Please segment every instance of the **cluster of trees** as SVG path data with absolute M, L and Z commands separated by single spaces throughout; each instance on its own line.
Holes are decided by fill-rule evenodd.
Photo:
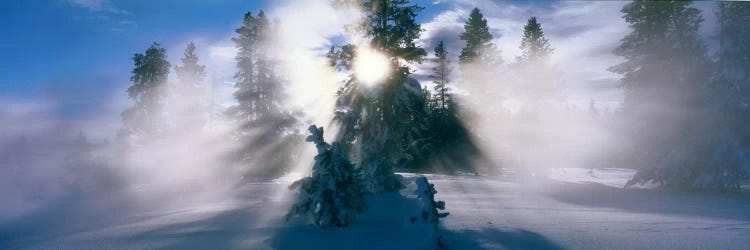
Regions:
M 300 123 L 294 113 L 283 105 L 286 97 L 284 93 L 284 80 L 279 72 L 278 53 L 273 48 L 276 26 L 260 11 L 257 16 L 247 13 L 244 17 L 242 25 L 235 30 L 236 36 L 232 40 L 238 49 L 236 57 L 237 71 L 234 76 L 236 92 L 234 94 L 237 104 L 224 111 L 226 117 L 239 124 L 232 137 L 242 145 L 227 157 L 228 164 L 236 166 L 240 165 L 245 175 L 261 178 L 277 177 L 285 172 L 294 164 L 295 156 L 290 149 L 295 142 L 304 140 L 296 130 Z M 134 65 L 131 80 L 133 84 L 128 90 L 129 97 L 134 101 L 134 105 L 122 113 L 123 125 L 120 134 L 124 141 L 132 145 L 146 144 L 158 139 L 171 132 L 182 131 L 189 133 L 198 129 L 207 129 L 213 117 L 212 97 L 204 84 L 206 73 L 205 66 L 200 64 L 196 51 L 196 46 L 192 43 L 188 44 L 180 65 L 174 67 L 177 79 L 176 83 L 168 84 L 171 65 L 168 60 L 166 50 L 157 43 L 153 43 L 143 54 L 139 53 L 133 57 Z
M 412 70 L 407 63 L 421 63 L 428 53 L 416 43 L 422 30 L 415 18 L 422 8 L 403 0 L 372 0 L 358 5 L 367 13 L 357 27 L 359 32 L 370 39 L 368 44 L 332 47 L 328 55 L 331 67 L 351 74 L 340 88 L 334 117 L 341 129 L 332 145 L 323 141 L 321 128 L 313 127 L 308 141 L 314 142 L 319 150 L 311 176 L 292 185 L 304 194 L 290 215 L 314 214 L 316 224 L 323 226 L 347 226 L 354 214 L 363 210 L 360 200 L 363 195 L 394 191 L 402 187 L 401 178 L 393 172 L 397 168 L 414 171 L 473 172 L 483 171 L 497 174 L 498 168 L 477 169 L 473 163 L 482 154 L 464 121 L 460 101 L 453 94 L 451 74 L 454 69 L 444 42 L 439 42 L 434 49 L 432 79 L 435 85 L 432 90 L 422 87 L 418 81 L 410 77 Z M 301 124 L 294 113 L 285 107 L 284 80 L 278 69 L 278 53 L 273 46 L 277 26 L 261 11 L 255 16 L 248 12 L 232 40 L 238 49 L 235 94 L 237 104 L 229 108 L 224 114 L 240 124 L 233 137 L 244 146 L 231 155 L 231 160 L 247 167 L 246 173 L 255 177 L 270 178 L 285 173 L 297 158 L 291 149 L 301 137 L 295 128 Z M 178 91 L 165 91 L 171 66 L 166 57 L 166 51 L 155 43 L 145 53 L 134 56 L 133 85 L 128 92 L 136 104 L 123 113 L 124 134 L 138 144 L 141 139 L 156 138 L 170 127 L 159 123 L 164 116 L 170 116 L 175 128 L 185 124 L 203 126 L 205 105 L 199 101 L 205 89 L 201 85 L 206 75 L 205 67 L 199 64 L 193 43 L 186 48 L 181 66 L 174 67 L 181 86 Z M 487 22 L 478 9 L 474 9 L 466 22 L 465 32 L 459 37 L 467 43 L 459 55 L 462 70 L 478 73 L 503 63 L 500 52 L 492 41 Z M 376 86 L 366 86 L 353 72 L 353 61 L 362 49 L 371 49 L 388 56 L 389 74 Z M 536 20 L 531 18 L 522 46 L 524 51 L 523 61 L 530 63 L 545 59 L 551 51 Z M 165 113 L 163 103 L 175 100 L 189 100 L 180 104 L 182 112 Z M 177 97 L 171 99 L 167 93 Z
M 357 212 L 362 211 L 361 196 L 397 190 L 402 187 L 401 178 L 394 173 L 394 169 L 456 173 L 460 171 L 497 173 L 498 167 L 477 168 L 475 163 L 483 154 L 467 123 L 466 107 L 454 92 L 453 66 L 445 42 L 439 41 L 434 47 L 431 77 L 435 86 L 430 90 L 411 77 L 410 63 L 422 63 L 429 55 L 417 42 L 422 30 L 416 18 L 422 8 L 405 0 L 371 0 L 357 3 L 365 14 L 356 29 L 369 40 L 367 44 L 332 46 L 328 55 L 330 67 L 351 74 L 338 90 L 334 117 L 340 128 L 332 145 L 322 140 L 322 128 L 312 127 L 308 140 L 316 144 L 318 155 L 311 176 L 295 184 L 306 197 L 290 214 L 315 214 L 315 222 L 322 226 L 347 226 Z M 710 60 L 697 32 L 702 20 L 699 10 L 682 1 L 635 1 L 621 9 L 632 30 L 614 52 L 627 60 L 610 69 L 621 74 L 625 99 L 618 114 L 618 132 L 630 140 L 619 149 L 617 158 L 621 164 L 644 166 L 629 184 L 652 182 L 678 187 L 706 187 L 737 190 L 741 181 L 750 176 L 750 130 L 741 124 L 750 114 L 747 107 L 748 59 L 749 18 L 750 10 L 746 4 L 720 3 L 718 36 L 721 42 L 716 62 Z M 299 115 L 285 106 L 285 80 L 279 69 L 279 53 L 273 46 L 277 26 L 261 11 L 255 16 L 248 12 L 232 40 L 238 49 L 235 98 L 238 103 L 225 111 L 226 115 L 241 124 L 233 137 L 243 145 L 230 159 L 243 164 L 252 176 L 270 178 L 287 172 L 298 158 L 291 149 L 302 142 Z M 144 53 L 134 55 L 133 84 L 127 91 L 134 104 L 122 114 L 124 126 L 121 134 L 137 145 L 184 124 L 205 128 L 208 111 L 204 89 L 205 67 L 199 64 L 192 42 L 186 49 L 180 66 L 174 67 L 181 90 L 169 92 L 183 100 L 197 100 L 172 113 L 165 112 L 164 105 L 171 100 L 165 91 L 171 66 L 162 47 L 155 43 Z M 535 73 L 549 71 L 549 59 L 554 51 L 536 18 L 532 16 L 525 26 L 520 48 L 522 53 L 510 67 L 528 82 L 537 83 L 515 89 L 526 106 L 512 118 L 524 123 L 525 130 L 519 132 L 527 144 L 540 146 L 545 143 L 542 132 L 548 115 L 540 110 L 561 105 L 553 100 L 557 91 L 549 75 Z M 460 38 L 465 44 L 458 57 L 464 83 L 471 84 L 474 78 L 485 78 L 504 61 L 481 11 L 475 7 L 468 18 Z M 353 62 L 364 48 L 386 55 L 390 73 L 378 84 L 371 86 L 362 83 L 353 72 Z M 165 116 L 176 117 L 170 125 L 159 124 Z M 317 209 L 325 204 L 336 204 L 324 211 Z M 592 100 L 590 113 L 598 113 Z
M 244 15 L 242 26 L 235 30 L 236 36 L 232 40 L 238 49 L 236 60 L 237 71 L 234 76 L 236 92 L 234 94 L 237 104 L 229 108 L 226 113 L 230 118 L 240 124 L 236 134 L 236 139 L 240 141 L 242 145 L 234 154 L 234 160 L 246 167 L 245 175 L 257 178 L 270 178 L 279 176 L 289 170 L 296 160 L 296 156 L 292 151 L 293 146 L 301 143 L 303 139 L 296 129 L 300 124 L 296 115 L 285 104 L 286 98 L 284 86 L 286 82 L 279 70 L 279 51 L 275 50 L 274 44 L 278 27 L 268 19 L 264 12 L 260 11 L 255 17 L 249 12 Z
M 623 7 L 624 18 L 632 29 L 614 52 L 627 60 L 610 69 L 623 75 L 622 82 L 625 98 L 621 108 L 621 134 L 634 140 L 624 146 L 622 154 L 625 164 L 643 167 L 628 184 L 655 182 L 664 186 L 685 189 L 711 189 L 738 191 L 742 181 L 750 177 L 750 153 L 748 146 L 748 131 L 745 124 L 748 118 L 747 91 L 750 80 L 750 43 L 750 5 L 734 2 L 719 2 L 718 20 L 719 28 L 717 35 L 720 41 L 716 61 L 710 60 L 705 45 L 697 33 L 703 20 L 700 10 L 692 6 L 690 1 L 664 1 L 660 2 L 636 1 Z
M 357 27 L 359 32 L 369 39 L 369 43 L 362 45 L 347 44 L 338 48 L 332 48 L 328 55 L 332 67 L 350 72 L 350 78 L 344 82 L 339 90 L 334 118 L 340 123 L 341 130 L 332 146 L 320 143 L 317 134 L 322 134 L 322 129 L 311 128 L 311 141 L 316 141 L 319 153 L 312 176 L 300 181 L 301 201 L 293 207 L 292 215 L 310 214 L 316 221 L 321 215 L 317 213 L 318 209 L 310 208 L 310 202 L 322 204 L 333 203 L 340 208 L 324 217 L 341 218 L 339 211 L 360 211 L 356 205 L 359 195 L 347 196 L 349 190 L 362 190 L 360 195 L 381 193 L 398 190 L 403 186 L 401 176 L 394 174 L 394 168 L 410 166 L 428 151 L 427 142 L 430 138 L 430 110 L 419 83 L 409 76 L 412 71 L 406 63 L 421 62 L 427 53 L 415 43 L 423 29 L 414 19 L 422 8 L 411 4 L 406 0 L 374 0 L 361 2 L 358 6 L 366 13 Z M 353 61 L 363 49 L 371 49 L 388 56 L 389 74 L 380 82 L 373 86 L 366 85 L 352 71 Z M 331 184 L 324 190 L 315 187 L 324 180 L 345 180 L 349 176 L 355 176 L 353 183 L 334 181 L 345 185 Z M 323 225 L 345 226 L 350 219 L 342 223 L 337 220 Z M 342 197 L 343 201 L 335 201 L 328 197 Z M 346 159 L 353 159 L 354 166 Z
M 161 126 L 157 123 L 163 116 L 163 105 L 166 94 L 165 89 L 171 65 L 167 59 L 166 50 L 157 43 L 153 43 L 143 54 L 139 53 L 135 54 L 133 58 L 135 68 L 133 69 L 131 79 L 133 83 L 127 90 L 129 98 L 134 101 L 134 105 L 126 110 L 121 114 L 124 126 L 119 135 L 127 137 L 137 143 L 142 143 L 152 137 L 161 133 Z
M 138 53 L 133 56 L 134 66 L 131 78 L 132 84 L 127 91 L 129 98 L 134 101 L 134 105 L 126 110 L 121 114 L 123 125 L 119 135 L 126 143 L 138 145 L 147 143 L 162 136 L 172 130 L 180 130 L 203 129 L 208 122 L 209 114 L 208 97 L 205 93 L 205 88 L 202 84 L 206 75 L 205 66 L 198 63 L 198 58 L 195 54 L 196 46 L 190 42 L 185 49 L 182 64 L 174 67 L 179 82 L 168 86 L 168 81 L 171 65 L 167 58 L 166 50 L 157 43 L 153 43 L 144 53 Z
M 373 0 L 364 2 L 359 6 L 366 14 L 357 30 L 370 39 L 368 44 L 361 45 L 347 44 L 339 47 L 333 46 L 328 54 L 330 66 L 341 71 L 352 73 L 337 93 L 338 97 L 335 118 L 341 129 L 334 145 L 328 145 L 319 138 L 323 128 L 311 127 L 312 134 L 309 140 L 318 145 L 318 154 L 312 175 L 296 183 L 292 188 L 299 188 L 303 198 L 293 208 L 289 215 L 310 214 L 316 223 L 325 226 L 347 226 L 352 211 L 361 211 L 358 195 L 352 195 L 351 190 L 359 190 L 359 195 L 374 194 L 397 190 L 402 186 L 399 176 L 394 174 L 394 169 L 455 173 L 459 171 L 496 173 L 500 169 L 493 165 L 480 170 L 473 163 L 482 155 L 462 114 L 463 107 L 453 93 L 452 84 L 453 67 L 445 43 L 441 41 L 435 46 L 431 78 L 434 82 L 434 89 L 423 88 L 418 81 L 410 77 L 412 71 L 406 63 L 413 62 L 421 63 L 427 55 L 426 51 L 414 43 L 422 30 L 414 18 L 422 8 L 404 0 Z M 487 71 L 502 63 L 500 52 L 492 41 L 493 37 L 480 10 L 475 8 L 467 20 L 464 33 L 459 37 L 467 43 L 459 57 L 462 70 L 477 74 Z M 352 71 L 354 61 L 361 49 L 372 49 L 387 56 L 391 73 L 376 85 L 364 85 Z M 523 62 L 530 64 L 546 60 L 552 51 L 536 19 L 532 18 L 529 22 L 522 46 L 524 50 Z M 435 208 L 428 213 L 443 216 L 435 211 L 445 208 L 442 203 L 434 203 Z M 339 210 L 330 210 L 331 204 L 338 204 Z M 313 207 L 325 207 L 326 211 L 317 210 Z

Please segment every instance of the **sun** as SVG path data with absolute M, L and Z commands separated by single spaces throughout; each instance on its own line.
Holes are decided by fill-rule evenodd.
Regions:
M 371 87 L 377 84 L 382 83 L 389 73 L 390 69 L 389 61 L 388 57 L 383 54 L 368 48 L 361 48 L 357 50 L 357 55 L 353 64 L 356 78 L 367 86 Z

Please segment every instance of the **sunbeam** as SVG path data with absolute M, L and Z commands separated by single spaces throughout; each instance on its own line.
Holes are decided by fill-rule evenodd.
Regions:
M 382 53 L 376 51 L 368 48 L 359 48 L 356 55 L 353 66 L 356 78 L 369 87 L 372 87 L 383 82 L 390 73 L 390 63 L 388 57 Z

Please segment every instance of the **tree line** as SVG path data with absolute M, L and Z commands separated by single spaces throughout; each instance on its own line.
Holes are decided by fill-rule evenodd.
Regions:
M 368 39 L 367 44 L 332 46 L 328 54 L 328 66 L 351 75 L 338 89 L 334 119 L 341 127 L 332 145 L 322 141 L 323 127 L 312 127 L 310 141 L 317 145 L 319 154 L 309 183 L 294 186 L 311 193 L 317 178 L 333 178 L 335 184 L 324 184 L 335 197 L 349 197 L 352 189 L 365 195 L 396 190 L 402 186 L 396 170 L 455 173 L 462 172 L 496 174 L 500 167 L 478 162 L 484 154 L 467 121 L 467 111 L 482 115 L 482 110 L 468 110 L 465 101 L 456 96 L 452 86 L 457 81 L 471 82 L 470 77 L 479 77 L 504 62 L 486 19 L 478 8 L 472 9 L 459 38 L 466 43 L 458 55 L 458 68 L 454 66 L 444 41 L 437 41 L 431 56 L 417 42 L 423 29 L 415 19 L 423 8 L 404 0 L 373 0 L 357 2 L 366 15 L 356 26 L 357 31 Z M 611 67 L 611 71 L 622 75 L 623 103 L 614 115 L 616 123 L 611 129 L 624 138 L 617 149 L 602 156 L 600 161 L 640 169 L 630 184 L 654 182 L 670 187 L 738 190 L 740 183 L 750 177 L 750 131 L 742 124 L 750 115 L 747 107 L 749 71 L 750 6 L 742 3 L 719 3 L 719 49 L 713 61 L 697 32 L 703 19 L 699 10 L 688 1 L 634 1 L 621 9 L 630 30 L 613 53 L 627 60 Z M 276 177 L 286 172 L 299 159 L 292 149 L 302 143 L 304 137 L 298 128 L 304 124 L 299 113 L 286 106 L 285 86 L 288 82 L 279 69 L 280 52 L 272 47 L 279 27 L 261 11 L 256 15 L 248 12 L 232 40 L 237 48 L 234 98 L 237 102 L 224 113 L 241 124 L 230 138 L 245 145 L 230 155 L 230 161 L 244 163 L 248 176 Z M 194 103 L 186 104 L 184 111 L 165 115 L 162 105 L 170 100 L 165 91 L 171 66 L 166 57 L 166 52 L 157 42 L 143 53 L 135 54 L 129 96 L 134 105 L 122 113 L 123 125 L 120 135 L 135 145 L 157 137 L 166 128 L 157 124 L 160 116 L 182 117 L 180 121 L 204 127 L 207 112 L 204 91 L 205 66 L 199 64 L 194 45 L 189 43 L 180 65 L 174 67 L 181 89 L 176 95 L 189 96 Z M 554 51 L 537 18 L 533 17 L 526 22 L 520 47 L 522 53 L 512 66 L 519 71 L 532 73 L 550 66 L 548 62 Z M 388 56 L 390 72 L 380 85 L 365 87 L 352 71 L 353 61 L 364 45 Z M 410 63 L 422 63 L 425 59 L 433 62 L 430 77 L 435 86 L 430 90 L 411 77 Z M 453 79 L 451 73 L 459 69 L 467 79 Z M 345 216 L 329 223 L 346 226 Z M 539 85 L 527 88 L 540 88 L 550 79 L 538 78 Z M 310 212 L 305 205 L 297 208 L 299 213 Z M 528 140 L 535 141 L 533 129 Z M 362 210 L 352 203 L 352 211 Z M 269 164 L 255 165 L 260 159 Z M 534 124 L 539 128 L 551 124 Z

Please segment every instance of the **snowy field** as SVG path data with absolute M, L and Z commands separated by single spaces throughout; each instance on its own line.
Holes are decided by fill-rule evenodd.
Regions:
M 750 249 L 750 197 L 745 189 L 743 195 L 690 194 L 648 189 L 621 189 L 634 172 L 620 169 L 594 169 L 549 169 L 546 174 L 521 179 L 510 176 L 495 178 L 486 177 L 427 175 L 438 191 L 437 199 L 446 201 L 450 216 L 443 220 L 440 231 L 450 249 Z M 135 203 L 124 195 L 77 196 L 65 198 L 16 217 L 3 219 L 0 223 L 0 249 L 344 249 L 432 249 L 429 226 L 408 222 L 416 209 L 413 183 L 399 194 L 392 193 L 368 198 L 369 211 L 359 217 L 355 225 L 344 229 L 320 230 L 299 218 L 286 221 L 284 217 L 293 199 L 293 192 L 287 190 L 288 181 L 281 180 L 276 182 L 254 183 L 241 187 L 229 198 L 205 199 L 173 195 L 153 196 Z

